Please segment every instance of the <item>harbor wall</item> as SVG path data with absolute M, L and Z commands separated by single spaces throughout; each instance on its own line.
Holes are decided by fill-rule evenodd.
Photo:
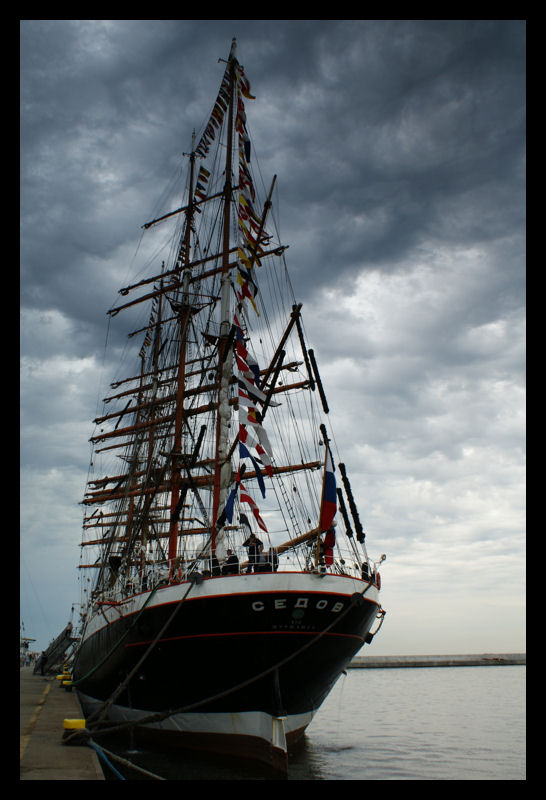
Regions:
M 478 666 L 526 665 L 526 653 L 496 654 L 483 653 L 485 654 L 453 655 L 419 655 L 397 656 L 355 656 L 347 668 L 381 668 L 426 667 Z

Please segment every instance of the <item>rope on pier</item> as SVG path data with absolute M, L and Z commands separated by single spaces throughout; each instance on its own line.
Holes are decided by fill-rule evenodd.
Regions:
M 114 766 L 109 759 L 112 759 L 138 772 L 156 780 L 166 780 L 166 779 L 132 763 L 113 752 L 99 745 L 92 741 L 88 741 L 87 744 L 96 751 L 98 755 L 119 780 L 127 780 Z

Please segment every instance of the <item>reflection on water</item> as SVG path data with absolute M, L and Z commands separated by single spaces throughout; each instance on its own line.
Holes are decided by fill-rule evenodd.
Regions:
M 525 666 L 492 666 L 395 669 L 351 670 L 336 685 L 289 759 L 288 780 L 525 780 Z M 272 780 L 273 776 L 261 765 L 232 758 L 169 750 L 154 750 L 128 737 L 123 740 L 103 744 L 134 763 L 167 780 Z M 151 779 L 112 762 L 130 781 Z
M 212 780 L 245 780 L 262 781 L 279 780 L 279 776 L 270 771 L 266 766 L 252 761 L 245 761 L 226 756 L 198 753 L 155 747 L 146 742 L 141 744 L 120 735 L 113 737 L 101 737 L 101 744 L 107 749 L 131 763 L 165 780 L 189 780 L 193 781 Z M 304 736 L 290 755 L 288 780 L 328 780 L 328 760 L 334 754 L 343 750 L 353 749 L 350 745 L 339 748 L 335 746 L 316 746 L 308 736 Z M 112 758 L 110 760 L 115 772 L 111 770 L 101 761 L 107 780 L 119 780 L 118 772 L 127 780 L 155 780 L 152 776 L 145 775 Z
M 119 736 L 115 739 L 103 740 L 104 747 L 137 766 L 151 773 L 166 780 L 202 781 L 219 780 L 274 780 L 279 779 L 263 765 L 250 761 L 240 760 L 230 756 L 215 755 L 184 751 L 172 748 L 160 748 L 147 743 L 140 748 L 134 744 L 130 745 Z M 111 763 L 115 770 L 122 774 L 126 780 L 154 780 L 153 776 L 147 776 L 112 758 Z M 119 777 L 102 762 L 103 769 L 107 780 L 119 780 Z M 304 751 L 295 755 L 298 763 L 305 764 L 308 760 Z

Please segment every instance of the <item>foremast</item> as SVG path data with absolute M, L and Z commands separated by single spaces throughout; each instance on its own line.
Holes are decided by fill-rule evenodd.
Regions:
M 94 421 L 101 429 L 91 439 L 96 453 L 126 448 L 126 454 L 120 456 L 129 467 L 125 474 L 91 480 L 83 503 L 87 505 L 116 504 L 111 512 L 96 511 L 84 519 L 84 528 L 105 531 L 101 538 L 82 544 L 101 544 L 103 549 L 97 581 L 98 588 L 107 567 L 111 569 L 109 584 L 116 579 L 120 562 L 124 562 L 126 574 L 136 557 L 142 564 L 147 541 L 154 538 L 161 548 L 160 538 L 164 538 L 153 525 L 162 509 L 169 509 L 167 560 L 172 572 L 179 550 L 180 536 L 193 533 L 184 520 L 185 497 L 190 488 L 197 495 L 200 488 L 211 486 L 212 500 L 208 513 L 202 501 L 199 523 L 194 529 L 209 533 L 209 551 L 216 552 L 226 520 L 224 511 L 228 492 L 233 479 L 229 430 L 233 407 L 233 344 L 232 271 L 239 265 L 240 242 L 231 245 L 232 206 L 238 183 L 234 177 L 235 132 L 244 128 L 244 111 L 240 97 L 241 68 L 236 59 L 236 42 L 234 38 L 221 86 L 211 117 L 197 148 L 192 141 L 187 205 L 145 224 L 146 229 L 167 218 L 183 212 L 184 226 L 173 267 L 119 291 L 124 296 L 135 289 L 154 283 L 153 289 L 108 311 L 112 317 L 143 302 L 152 302 L 152 310 L 142 351 L 140 375 L 112 384 L 114 388 L 138 380 L 137 385 L 106 398 L 104 403 L 123 397 L 129 398 L 123 411 L 103 415 Z M 214 280 L 217 274 L 220 279 L 220 315 L 218 335 L 209 337 L 216 340 L 216 401 L 196 406 L 195 397 L 214 388 L 202 379 L 190 390 L 186 379 L 199 373 L 210 377 L 212 364 L 206 357 L 188 358 L 188 339 L 193 316 L 209 305 L 214 308 L 214 289 L 207 296 L 196 287 L 204 280 Z M 203 205 L 218 198 L 223 202 L 221 250 L 195 257 L 192 242 L 195 217 Z M 202 184 L 210 174 L 202 165 L 196 178 L 196 159 L 206 157 L 217 128 L 222 127 L 224 114 L 227 120 L 225 151 L 224 184 L 222 192 L 203 191 Z M 170 321 L 161 318 L 161 304 L 166 297 L 174 313 L 178 348 L 174 363 L 159 367 L 159 354 L 174 337 L 168 333 L 162 337 L 162 327 Z M 204 438 L 204 424 L 198 437 L 190 431 L 190 421 L 194 415 L 208 414 L 212 409 L 215 415 L 214 426 L 207 425 L 208 433 L 214 433 L 213 458 L 204 458 L 199 451 Z M 154 334 L 152 367 L 145 367 L 146 353 Z M 163 385 L 173 386 L 174 393 L 168 394 L 157 389 Z M 138 538 L 141 542 L 140 555 L 134 550 Z M 190 470 L 201 467 L 201 473 L 197 475 Z M 125 424 L 129 414 L 133 416 L 131 424 Z M 167 438 L 171 437 L 171 446 L 166 448 Z M 188 458 L 188 444 L 194 448 Z M 104 430 L 115 421 L 114 429 Z
M 190 161 L 189 196 L 186 212 L 186 223 L 179 250 L 177 264 L 182 270 L 182 285 L 181 302 L 179 310 L 180 342 L 176 386 L 174 441 L 171 456 L 171 493 L 168 559 L 171 570 L 177 555 L 178 541 L 178 522 L 180 514 L 183 461 L 183 451 L 182 446 L 183 438 L 184 404 L 186 373 L 187 332 L 191 314 L 191 308 L 189 291 L 191 274 L 190 264 L 191 260 L 191 233 L 193 224 L 194 210 L 193 196 L 195 175 L 195 133 L 192 140 L 192 149 L 189 155 Z

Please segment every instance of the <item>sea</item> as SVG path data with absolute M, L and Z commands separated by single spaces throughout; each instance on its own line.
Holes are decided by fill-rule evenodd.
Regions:
M 349 669 L 340 678 L 308 728 L 304 740 L 289 758 L 288 781 L 451 780 L 526 780 L 525 666 L 501 666 Z M 272 776 L 260 765 L 206 755 L 185 754 L 141 748 L 133 741 L 118 742 L 113 753 L 163 779 L 189 781 L 272 780 Z M 114 771 L 105 766 L 106 780 L 155 780 L 113 760 Z

